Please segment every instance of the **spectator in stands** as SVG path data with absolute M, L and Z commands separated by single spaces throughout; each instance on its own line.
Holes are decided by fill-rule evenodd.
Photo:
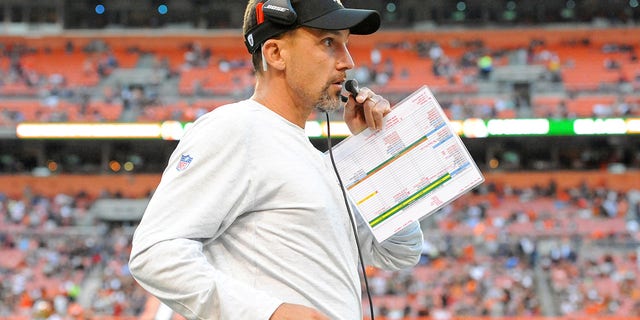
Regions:
M 378 66 L 382 61 L 382 54 L 379 48 L 375 47 L 371 50 L 370 55 L 370 59 L 371 63 L 374 68 L 377 68 Z
M 616 116 L 620 116 L 624 117 L 632 115 L 631 114 L 631 106 L 625 101 L 621 95 L 617 97 L 617 100 L 614 106 L 614 110 L 613 111 Z
M 592 109 L 592 113 L 594 117 L 599 117 L 603 118 L 608 117 L 613 115 L 613 107 L 610 105 L 601 103 L 598 103 L 594 104 Z
M 493 70 L 493 58 L 488 54 L 484 54 L 478 58 L 477 64 L 481 79 L 489 79 L 490 76 Z
M 306 120 L 315 108 L 328 112 L 344 107 L 344 120 L 353 134 L 368 128 L 381 129 L 383 115 L 390 111 L 390 102 L 366 88 L 341 100 L 341 90 L 347 71 L 355 66 L 346 45 L 351 34 L 371 34 L 379 28 L 380 16 L 376 11 L 344 8 L 339 1 L 327 0 L 292 1 L 296 14 L 283 23 L 281 12 L 292 10 L 275 1 L 266 3 L 250 0 L 246 10 L 244 31 L 247 48 L 251 54 L 257 80 L 254 94 L 251 99 L 220 107 L 198 119 L 180 141 L 134 235 L 130 266 L 133 276 L 149 291 L 175 310 L 189 318 L 212 319 L 362 319 L 360 283 L 358 275 L 358 252 L 350 223 L 357 221 L 358 237 L 364 263 L 387 269 L 407 268 L 417 264 L 421 252 L 422 234 L 418 223 L 413 223 L 380 244 L 359 216 L 351 218 L 332 169 L 326 166 L 321 153 L 311 145 L 304 131 Z
M 605 58 L 603 64 L 604 64 L 604 68 L 608 70 L 617 70 L 621 67 L 619 62 L 615 59 L 609 58 Z
M 70 54 L 74 53 L 75 49 L 75 46 L 73 41 L 71 40 L 67 40 L 65 44 L 65 53 Z
M 444 51 L 440 45 L 438 43 L 434 42 L 433 42 L 429 50 L 429 57 L 432 61 L 436 61 L 442 57 L 444 56 Z
M 546 64 L 547 70 L 548 73 L 551 81 L 556 83 L 562 81 L 561 72 L 561 64 L 560 59 L 558 55 L 554 53 L 549 58 L 549 59 Z

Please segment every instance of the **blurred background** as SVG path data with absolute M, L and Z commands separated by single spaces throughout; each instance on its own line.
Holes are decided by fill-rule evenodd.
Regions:
M 351 36 L 350 49 L 357 67 L 349 75 L 396 103 L 423 85 L 429 85 L 486 178 L 486 183 L 421 222 L 425 234 L 423 255 L 418 267 L 394 273 L 370 268 L 368 274 L 377 319 L 636 319 L 640 317 L 640 61 L 640 6 L 638 0 L 498 1 L 343 0 L 345 6 L 378 9 L 383 19 L 381 30 L 372 36 Z M 0 0 L 0 319 L 180 319 L 140 288 L 129 274 L 127 266 L 132 234 L 178 140 L 196 118 L 221 105 L 251 96 L 254 78 L 240 31 L 245 1 L 163 0 Z M 327 148 L 325 119 L 312 115 L 305 129 L 319 151 Z M 334 144 L 348 136 L 338 111 L 331 118 Z M 362 308 L 368 313 L 366 298 Z

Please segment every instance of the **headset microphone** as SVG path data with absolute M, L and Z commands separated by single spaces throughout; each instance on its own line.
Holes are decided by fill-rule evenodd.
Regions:
M 353 79 L 351 79 L 344 82 L 344 89 L 352 94 L 354 98 L 357 96 L 360 89 L 359 88 L 357 80 Z

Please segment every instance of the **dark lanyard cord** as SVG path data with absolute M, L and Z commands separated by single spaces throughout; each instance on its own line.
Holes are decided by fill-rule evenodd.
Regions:
M 369 304 L 371 320 L 375 320 L 373 304 L 370 291 L 365 267 L 362 256 L 357 229 L 355 223 L 355 217 L 354 217 L 349 204 L 344 186 L 336 165 L 332 151 L 329 114 L 325 111 L 327 127 L 327 136 L 328 148 L 331 161 L 334 170 L 338 180 L 340 186 L 347 211 L 349 215 L 349 218 L 355 239 L 362 273 L 364 281 Z

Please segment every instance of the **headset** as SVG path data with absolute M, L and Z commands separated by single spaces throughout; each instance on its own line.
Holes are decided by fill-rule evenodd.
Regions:
M 260 17 L 260 12 L 264 14 L 271 21 L 280 24 L 289 26 L 295 23 L 297 19 L 297 14 L 292 6 L 290 0 L 268 0 L 263 3 L 258 3 L 256 6 L 256 16 Z M 262 21 L 258 20 L 258 25 Z
M 247 31 L 245 35 L 245 44 L 248 51 L 252 54 L 256 52 L 266 40 L 291 29 L 297 20 L 297 14 L 292 5 L 290 0 L 269 0 L 257 3 L 255 9 L 256 25 Z

